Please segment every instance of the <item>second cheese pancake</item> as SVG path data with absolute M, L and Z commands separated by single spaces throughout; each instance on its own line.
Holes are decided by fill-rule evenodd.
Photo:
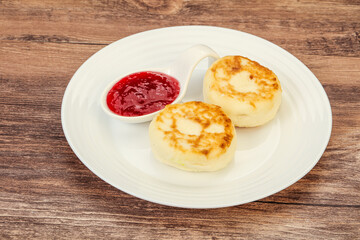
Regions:
M 220 59 L 211 66 L 206 73 L 204 80 L 204 95 L 205 101 L 214 104 L 221 106 L 233 121 L 236 126 L 243 127 L 249 127 L 261 125 L 271 120 L 275 115 L 281 102 L 281 88 L 280 83 L 276 75 L 269 69 L 256 62 L 244 57 L 238 56 L 228 56 Z
M 224 167 L 232 160 L 235 150 L 235 143 L 236 137 L 233 123 L 219 106 L 194 101 L 180 104 L 169 105 L 154 118 L 150 125 L 150 137 L 152 149 L 156 158 L 161 161 L 168 164 L 181 169 L 191 171 L 214 171 Z

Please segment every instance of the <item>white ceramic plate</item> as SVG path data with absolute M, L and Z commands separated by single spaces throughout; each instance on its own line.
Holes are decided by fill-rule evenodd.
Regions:
M 69 144 L 77 156 L 89 169 L 106 182 L 127 193 L 146 200 L 165 205 L 190 208 L 211 208 L 231 206 L 254 201 L 278 192 L 299 180 L 313 168 L 322 155 L 330 138 L 332 123 L 331 108 L 326 94 L 319 81 L 305 65 L 285 50 L 261 38 L 242 32 L 223 28 L 203 26 L 184 26 L 152 30 L 127 37 L 109 45 L 92 56 L 80 67 L 71 80 L 65 92 L 62 104 L 62 123 L 64 132 Z M 277 74 L 283 89 L 283 101 L 276 118 L 262 127 L 243 129 L 237 129 L 238 142 L 234 161 L 226 169 L 212 173 L 194 173 L 186 172 L 161 164 L 154 159 L 149 146 L 148 131 L 148 123 L 136 124 L 129 124 L 116 121 L 103 112 L 100 106 L 100 99 L 103 89 L 116 77 L 140 68 L 165 67 L 183 51 L 194 44 L 204 44 L 215 50 L 220 56 L 231 55 L 243 55 L 271 69 Z M 207 68 L 207 62 L 203 61 L 196 68 L 191 80 L 188 92 L 183 101 L 194 100 L 202 100 L 202 78 Z

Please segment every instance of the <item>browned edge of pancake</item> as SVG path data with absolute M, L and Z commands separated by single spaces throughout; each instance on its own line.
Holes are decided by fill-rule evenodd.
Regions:
M 264 100 L 271 100 L 276 92 L 281 88 L 279 81 L 276 75 L 269 69 L 261 65 L 255 61 L 253 61 L 245 57 L 239 56 L 227 56 L 220 59 L 212 65 L 210 69 L 209 69 L 212 73 L 215 80 L 211 82 L 210 87 L 213 90 L 230 97 L 235 98 L 241 101 L 249 101 L 251 105 L 255 106 L 253 102 Z M 239 92 L 229 83 L 222 87 L 220 83 L 222 81 L 229 82 L 232 77 L 242 71 L 246 71 L 250 73 L 250 79 L 255 82 L 258 87 L 258 92 Z M 222 68 L 224 76 L 220 76 L 217 74 L 220 70 Z
M 234 137 L 234 128 L 231 119 L 224 113 L 222 109 L 218 106 L 197 101 L 178 104 L 167 105 L 165 109 L 159 113 L 156 119 L 159 123 L 164 123 L 165 119 L 170 119 L 171 123 L 170 130 L 161 129 L 161 124 L 156 127 L 164 133 L 164 140 L 169 143 L 171 147 L 179 150 L 184 153 L 192 152 L 193 153 L 204 155 L 208 158 L 216 157 L 224 153 L 229 147 Z M 199 135 L 184 134 L 177 129 L 177 120 L 180 118 L 184 118 L 198 123 L 201 127 L 201 131 Z M 224 132 L 220 133 L 211 133 L 206 131 L 211 124 L 218 124 L 224 126 Z M 192 147 L 189 149 L 185 149 L 182 143 L 188 144 Z

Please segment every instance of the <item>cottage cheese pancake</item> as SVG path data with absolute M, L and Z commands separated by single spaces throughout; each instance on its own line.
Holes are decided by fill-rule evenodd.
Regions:
M 280 83 L 277 77 L 272 71 L 256 62 L 244 57 L 238 56 L 227 56 L 215 61 L 207 71 L 204 78 L 203 88 L 204 98 L 205 102 L 215 104 L 222 107 L 224 111 L 232 120 L 236 127 L 252 127 L 261 125 L 266 123 L 274 118 L 278 110 L 281 103 L 281 94 L 282 92 Z
M 220 107 L 216 105 L 193 101 L 179 104 L 167 105 L 152 121 L 149 128 L 151 147 L 155 158 L 164 163 L 183 170 L 192 171 L 215 171 L 225 167 L 233 158 L 236 148 L 236 133 L 233 123 Z

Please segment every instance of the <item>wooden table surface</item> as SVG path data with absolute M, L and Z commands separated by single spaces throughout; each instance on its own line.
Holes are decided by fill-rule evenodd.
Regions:
M 40 0 L 0 0 L 0 235 L 0 239 L 96 239 L 109 238 L 132 239 L 360 239 L 360 1 L 343 0 L 315 1 L 306 0 L 288 1 L 170 0 L 89 0 L 85 1 L 67 0 L 62 1 Z M 329 145 L 317 165 L 301 180 L 279 193 L 248 204 L 218 209 L 186 209 L 164 206 L 142 200 L 127 194 L 104 182 L 83 165 L 70 148 L 64 136 L 60 116 L 62 99 L 65 89 L 73 74 L 87 58 L 105 46 L 121 38 L 146 30 L 169 26 L 194 24 L 225 27 L 250 33 L 266 39 L 282 47 L 294 55 L 310 68 L 320 81 L 329 97 L 333 115 L 333 129 Z

